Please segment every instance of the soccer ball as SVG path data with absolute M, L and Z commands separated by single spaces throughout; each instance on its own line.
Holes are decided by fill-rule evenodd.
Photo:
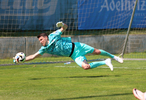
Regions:
M 16 62 L 23 62 L 24 61 L 26 56 L 25 55 L 23 52 L 20 52 L 16 54 L 15 59 L 16 60 L 18 61 Z

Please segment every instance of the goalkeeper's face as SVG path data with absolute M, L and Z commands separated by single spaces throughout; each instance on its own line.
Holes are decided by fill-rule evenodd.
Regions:
M 48 44 L 48 37 L 46 36 L 43 36 L 39 37 L 39 39 L 40 43 L 44 46 Z

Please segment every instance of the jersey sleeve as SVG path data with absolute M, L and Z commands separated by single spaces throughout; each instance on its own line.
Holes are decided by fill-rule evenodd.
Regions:
M 52 37 L 59 35 L 63 34 L 62 33 L 59 28 L 58 30 L 57 30 L 50 34 Z
M 57 35 L 61 35 L 62 33 L 59 28 L 55 33 Z
M 41 47 L 38 52 L 41 56 L 42 55 L 46 52 L 46 48 L 45 47 Z
M 48 36 L 50 44 L 53 40 L 54 42 L 54 39 L 57 40 L 60 38 L 61 38 L 61 36 L 62 32 L 60 30 L 56 30 L 58 31 L 55 31 Z

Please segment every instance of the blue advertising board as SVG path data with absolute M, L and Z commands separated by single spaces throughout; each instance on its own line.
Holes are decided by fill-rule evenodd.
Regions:
M 107 29 L 124 28 L 128 28 L 134 5 L 136 0 L 0 0 L 0 30 L 56 30 L 55 26 L 56 22 L 60 21 L 64 21 L 66 23 L 71 27 L 68 28 L 78 28 L 79 30 L 94 29 Z M 132 28 L 146 28 L 145 21 L 146 23 L 146 1 L 144 0 L 138 0 L 138 2 L 136 10 L 132 24 Z
M 133 10 L 135 3 L 136 0 L 79 0 L 78 3 L 78 28 L 79 30 L 94 29 L 111 29 L 124 28 L 128 28 L 130 20 Z M 146 1 L 144 0 L 138 0 L 136 11 L 134 17 L 133 22 L 131 27 L 134 28 L 146 28 L 145 22 L 146 20 L 145 15 L 146 17 Z

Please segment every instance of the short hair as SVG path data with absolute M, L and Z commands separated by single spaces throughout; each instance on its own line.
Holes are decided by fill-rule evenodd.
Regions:
M 46 33 L 42 33 L 38 35 L 37 38 L 40 38 L 41 36 L 45 37 L 45 36 L 49 37 L 48 36 Z

